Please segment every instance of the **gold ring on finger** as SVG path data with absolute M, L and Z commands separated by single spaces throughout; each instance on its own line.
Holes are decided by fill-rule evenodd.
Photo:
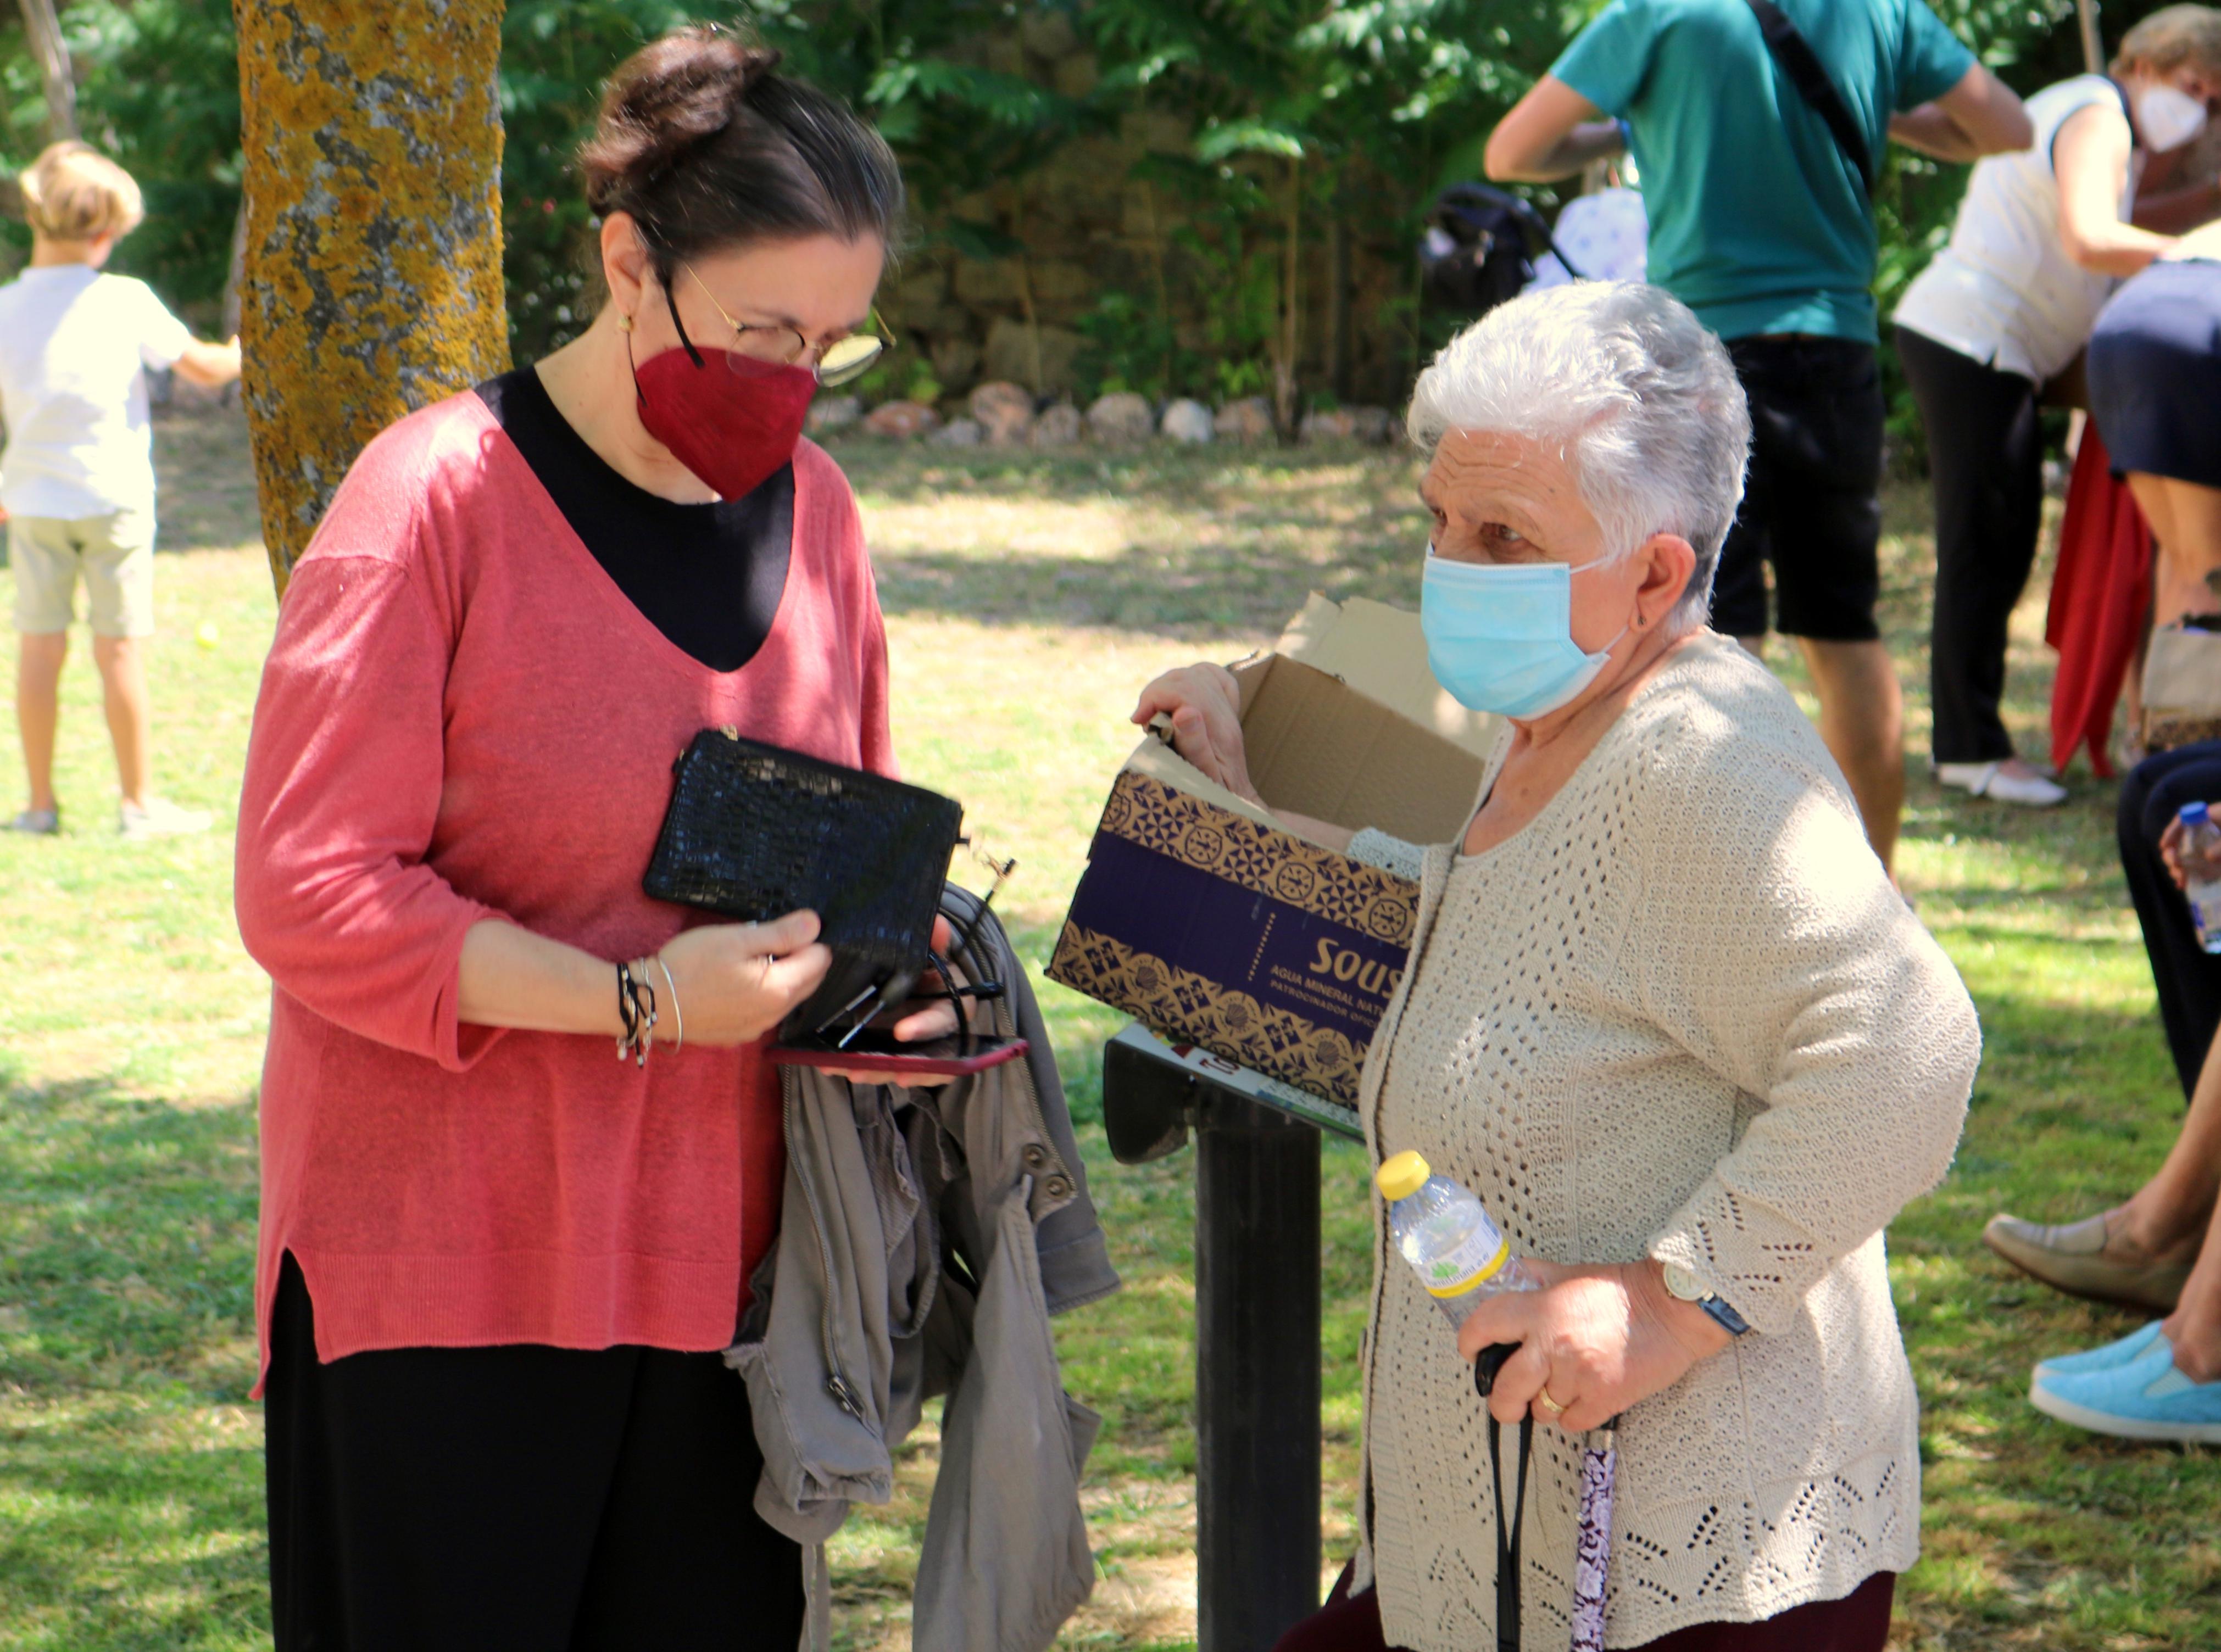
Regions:
M 1554 1416 L 1564 1414 L 1567 1408 L 1565 1405 L 1556 1401 L 1546 1387 L 1537 1394 L 1537 1403 L 1547 1408 Z

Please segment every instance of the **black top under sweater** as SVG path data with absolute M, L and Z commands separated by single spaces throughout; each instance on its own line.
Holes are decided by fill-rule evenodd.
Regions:
M 673 644 L 714 671 L 733 671 L 746 664 L 760 648 L 778 614 L 791 558 L 795 482 L 791 462 L 741 500 L 682 504 L 659 497 L 628 481 L 597 454 L 557 410 L 534 369 L 526 367 L 487 381 L 476 390 L 581 541 L 624 595 Z

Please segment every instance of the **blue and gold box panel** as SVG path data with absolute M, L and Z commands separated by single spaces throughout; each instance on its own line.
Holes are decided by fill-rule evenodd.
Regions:
M 1333 1101 L 1354 1106 L 1364 1051 L 1405 966 L 1418 892 L 1417 884 L 1182 792 L 1158 779 L 1129 770 L 1118 775 L 1048 972 L 1050 978 L 1128 1013 L 1170 1042 L 1187 1043 Z

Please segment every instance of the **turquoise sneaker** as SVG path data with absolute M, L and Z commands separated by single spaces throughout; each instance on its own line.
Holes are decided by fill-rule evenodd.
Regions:
M 2037 1377 L 2031 1384 L 2030 1401 L 2039 1410 L 2065 1423 L 2099 1433 L 2136 1440 L 2221 1443 L 2221 1381 L 2195 1383 L 2174 1365 L 2173 1349 L 2163 1336 L 2155 1338 L 2143 1354 L 2130 1362 L 2094 1370 Z
M 2155 1320 L 2128 1336 L 2096 1349 L 2065 1355 L 2036 1363 L 2032 1375 L 2040 1381 L 2050 1377 L 2105 1370 L 2131 1362 L 2147 1352 L 2153 1339 L 2160 1335 L 2162 1321 Z

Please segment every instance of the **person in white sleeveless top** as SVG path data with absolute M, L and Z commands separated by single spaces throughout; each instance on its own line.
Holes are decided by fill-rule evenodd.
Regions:
M 2027 583 L 2040 524 L 2042 446 L 2036 402 L 2044 383 L 2067 370 L 2082 351 L 2117 278 L 2137 273 L 2174 243 L 2130 221 L 2146 159 L 2185 149 L 2203 130 L 2209 103 L 2221 90 L 2221 10 L 2177 4 L 2146 17 L 2125 35 L 2111 78 L 2085 74 L 2049 87 L 2027 102 L 2036 139 L 2030 150 L 1987 158 L 1975 165 L 1949 243 L 1911 286 L 1895 313 L 1899 352 L 1927 429 L 1936 520 L 1936 570 L 1931 652 L 1934 769 L 1943 783 L 2015 804 L 2050 806 L 2067 793 L 2016 753 L 2000 716 L 2009 617 Z
M 1409 427 L 1430 458 L 1420 490 L 1433 518 L 1420 602 L 1431 670 L 1456 700 L 1507 720 L 1461 839 L 1425 848 L 1281 813 L 1292 830 L 1419 880 L 1411 963 L 1367 1050 L 1358 1107 L 1374 1163 L 1408 1148 L 1478 1194 L 1542 1282 L 1538 1292 L 1485 1300 L 1454 1334 L 1416 1274 L 1383 1249 L 1379 1205 L 1367 1353 L 1360 1553 L 1336 1602 L 1282 1639 L 1279 1652 L 1469 1652 L 1501 1644 L 1486 1422 L 1532 1418 L 1536 1429 L 1519 1568 L 1521 1652 L 1567 1647 L 1584 1432 L 1621 1418 L 1603 1645 L 1659 1652 L 1882 1652 L 1895 1578 L 1918 1554 L 1920 1456 L 1917 1396 L 1891 1301 L 1881 1230 L 1949 1166 L 1980 1052 L 1973 1004 L 1873 851 L 1842 770 L 1781 682 L 1708 621 L 1714 571 L 1742 491 L 1752 421 L 1727 347 L 1661 288 L 1592 281 L 1521 296 L 1454 339 L 1417 381 Z M 1254 803 L 1231 676 L 1201 665 L 1167 674 L 1144 689 L 1136 717 L 1167 713 L 1180 755 Z M 1472 1362 L 1490 1343 L 1519 1343 L 1482 1401 Z
M 1580 272 L 1578 277 L 1554 250 L 1539 259 L 1527 290 L 1542 290 L 1581 279 L 1639 282 L 1647 279 L 1649 225 L 1648 211 L 1641 191 L 1616 181 L 1567 202 L 1553 228 L 1553 239 Z

